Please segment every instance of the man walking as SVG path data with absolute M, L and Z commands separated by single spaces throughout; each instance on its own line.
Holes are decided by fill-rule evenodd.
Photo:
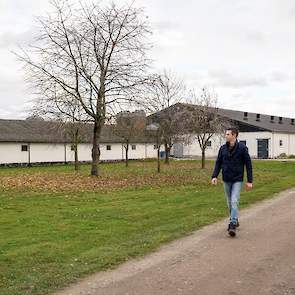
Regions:
M 244 172 L 244 167 L 246 167 L 247 175 L 246 189 L 252 189 L 253 176 L 252 173 L 252 163 L 246 146 L 237 140 L 238 134 L 238 128 L 228 128 L 225 135 L 226 139 L 226 143 L 220 147 L 214 170 L 212 176 L 211 184 L 217 185 L 217 180 L 220 170 L 222 170 L 222 175 L 225 193 L 229 210 L 230 219 L 228 227 L 228 233 L 232 236 L 236 236 L 236 229 L 239 225 L 238 218 L 238 209 L 241 189 L 243 184 Z

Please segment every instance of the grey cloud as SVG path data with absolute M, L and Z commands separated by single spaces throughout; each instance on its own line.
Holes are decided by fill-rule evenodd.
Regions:
M 176 22 L 168 21 L 160 21 L 156 22 L 153 22 L 153 26 L 160 31 L 164 31 L 177 30 L 180 28 L 180 24 Z
M 22 76 L 17 74 L 16 72 L 13 76 L 13 74 L 7 74 L 6 76 L 4 72 L 0 74 L 0 78 L 1 82 L 0 87 L 0 93 L 9 92 L 14 89 L 22 89 L 24 84 L 24 80 Z
M 247 41 L 258 43 L 265 43 L 267 40 L 267 35 L 264 33 L 257 31 L 254 31 L 246 33 L 246 38 L 249 40 Z
M 253 3 L 250 2 L 252 1 L 236 0 L 228 0 L 226 1 L 216 1 L 216 5 L 218 5 L 218 7 L 225 7 L 226 5 L 227 9 L 229 9 L 233 11 L 237 11 L 240 13 L 247 13 L 254 10 L 252 9 L 255 9 L 255 4 L 253 7 Z
M 277 103 L 271 104 L 267 104 L 267 110 L 265 110 L 265 105 L 263 106 L 261 106 L 261 113 L 266 112 L 269 114 L 273 114 L 277 116 L 285 116 L 290 118 L 294 118 L 294 111 L 293 113 L 294 106 L 294 102 L 293 102 L 290 104 L 282 103 L 279 101 L 275 102 Z
M 293 78 L 290 77 L 290 76 L 282 72 L 273 72 L 270 77 L 271 81 L 278 82 L 282 82 L 287 81 Z
M 251 99 L 251 94 L 244 93 L 246 94 L 241 95 L 237 97 L 233 96 L 227 99 L 223 99 L 223 103 L 220 107 L 237 110 L 265 114 L 274 115 L 279 116 L 294 117 L 294 112 L 292 111 L 294 108 L 294 102 L 284 98 L 280 99 L 276 98 L 271 99 L 269 98 L 262 98 L 256 99 L 255 103 L 253 103 L 253 96 Z M 281 103 L 282 100 L 285 103 Z M 236 99 L 231 99 L 234 97 Z
M 233 97 L 237 99 L 243 98 L 244 96 L 244 94 L 240 93 L 237 93 L 233 94 Z
M 19 119 L 23 119 L 27 117 L 29 113 L 28 110 L 28 106 L 24 105 L 20 104 L 22 105 L 17 104 L 19 105 L 10 105 L 6 107 L 5 106 L 1 106 L 0 109 L 0 118 L 3 119 L 12 119 L 10 118 Z
M 257 76 L 254 76 L 234 74 L 231 73 L 226 71 L 210 71 L 209 73 L 209 77 L 214 80 L 216 84 L 223 87 L 234 88 L 238 88 L 256 86 L 267 86 L 267 82 L 265 78 Z
M 295 15 L 295 7 L 294 7 L 290 9 L 289 12 L 289 16 L 294 17 Z
M 7 32 L 0 34 L 0 48 L 8 48 L 12 46 L 22 45 L 25 46 L 32 43 L 33 42 L 36 35 L 34 31 L 32 29 L 21 33 L 9 32 Z

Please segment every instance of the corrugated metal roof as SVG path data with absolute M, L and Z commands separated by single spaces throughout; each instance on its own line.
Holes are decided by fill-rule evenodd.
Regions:
M 295 133 L 295 124 L 294 119 L 292 122 L 292 118 L 284 117 L 280 117 L 272 115 L 261 114 L 257 113 L 247 112 L 236 111 L 224 109 L 218 109 L 218 113 L 223 116 L 242 123 L 247 124 L 260 128 L 270 131 L 288 133 Z
M 70 137 L 60 123 L 51 121 L 33 120 L 8 120 L 0 119 L 0 142 L 12 142 L 59 143 L 71 143 Z M 281 117 L 270 115 L 247 112 L 238 111 L 219 108 L 217 113 L 221 116 L 236 122 L 241 126 L 243 126 L 243 130 L 253 131 L 253 127 L 259 130 L 287 133 L 291 133 L 295 134 L 295 123 L 293 118 Z M 100 143 L 118 143 L 123 142 L 121 138 L 112 132 L 112 126 L 108 125 L 105 125 L 102 130 Z M 92 124 L 85 124 L 82 129 L 80 142 L 87 143 L 92 143 Z M 185 110 L 185 106 L 189 106 L 198 109 L 197 105 L 179 103 L 170 107 L 176 112 Z M 138 143 L 153 142 L 152 138 L 146 134 L 143 134 L 132 142 Z M 152 119 L 153 115 L 149 117 Z
M 243 130 L 247 129 L 248 125 L 250 132 L 253 126 L 259 130 L 264 130 L 274 132 L 291 133 L 295 133 L 295 122 L 293 118 L 283 117 L 278 117 L 278 116 L 262 114 L 249 112 L 245 112 L 220 108 L 218 108 L 218 114 L 221 116 L 236 122 L 241 126 L 243 126 Z M 182 103 L 178 103 L 170 107 L 179 111 L 183 109 L 187 106 L 192 107 L 198 109 L 199 107 L 198 105 L 186 104 Z
M 0 119 L 0 142 L 14 142 L 49 143 L 71 143 L 70 135 L 66 131 L 66 127 L 57 122 L 37 120 L 8 120 Z M 105 125 L 102 129 L 100 140 L 101 143 L 121 143 L 122 139 L 114 134 L 110 125 Z M 92 143 L 92 132 L 93 124 L 84 124 L 81 129 L 80 136 L 81 137 L 80 142 L 87 143 Z M 144 134 L 132 142 L 140 143 L 153 142 L 152 138 Z

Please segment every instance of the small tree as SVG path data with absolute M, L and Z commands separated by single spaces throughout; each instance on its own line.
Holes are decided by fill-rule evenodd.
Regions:
M 80 167 L 79 165 L 78 146 L 81 141 L 81 135 L 83 128 L 83 124 L 82 126 L 81 122 L 69 122 L 64 125 L 66 133 L 70 136 L 72 144 L 71 147 L 73 148 L 74 154 L 74 163 L 75 171 L 78 171 Z
M 160 149 L 163 142 L 163 131 L 158 123 L 154 123 L 149 125 L 146 128 L 147 132 L 151 137 L 155 139 L 156 144 L 155 145 L 157 149 L 157 172 L 160 173 Z
M 63 131 L 66 139 L 69 138 L 71 142 L 71 146 L 74 152 L 74 166 L 76 171 L 79 169 L 78 145 L 81 140 L 82 132 L 85 127 L 85 123 L 89 121 L 88 117 L 83 111 L 80 105 L 74 100 L 70 97 L 65 99 L 66 93 L 61 94 L 57 93 L 55 88 L 47 90 L 43 97 L 36 100 L 35 104 L 32 109 L 33 116 L 41 116 L 54 121 L 58 124 L 54 125 L 61 131 Z
M 129 153 L 129 147 L 131 142 L 135 143 L 136 139 L 145 132 L 146 122 L 146 116 L 144 111 L 140 111 L 130 112 L 124 111 L 126 112 L 121 112 L 117 114 L 116 119 L 116 123 L 113 128 L 113 133 L 122 138 L 123 142 L 123 146 L 125 150 L 125 159 L 126 167 L 128 167 Z
M 184 119 L 186 127 L 186 133 L 191 134 L 197 139 L 202 155 L 202 169 L 206 168 L 205 167 L 205 155 L 208 144 L 214 135 L 218 135 L 224 132 L 225 124 L 229 121 L 218 115 L 217 101 L 217 95 L 213 91 L 209 91 L 207 88 L 203 88 L 200 95 L 197 98 L 193 92 L 192 92 L 191 96 L 192 100 L 195 104 L 187 104 L 186 107 L 185 117 Z
M 165 70 L 159 75 L 155 75 L 153 81 L 149 84 L 147 92 L 144 101 L 147 112 L 151 114 L 149 120 L 150 122 L 154 122 L 158 124 L 163 138 L 163 142 L 165 149 L 165 163 L 169 165 L 169 158 L 171 149 L 175 140 L 181 131 L 181 130 L 177 114 L 172 106 L 182 101 L 185 94 L 185 86 L 182 80 L 176 77 L 176 75 L 171 72 Z

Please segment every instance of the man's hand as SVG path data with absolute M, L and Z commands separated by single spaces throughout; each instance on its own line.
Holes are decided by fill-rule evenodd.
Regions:
M 247 190 L 251 190 L 253 188 L 253 184 L 248 182 L 245 184 L 246 191 Z
M 217 185 L 217 178 L 212 178 L 211 183 L 213 185 Z

